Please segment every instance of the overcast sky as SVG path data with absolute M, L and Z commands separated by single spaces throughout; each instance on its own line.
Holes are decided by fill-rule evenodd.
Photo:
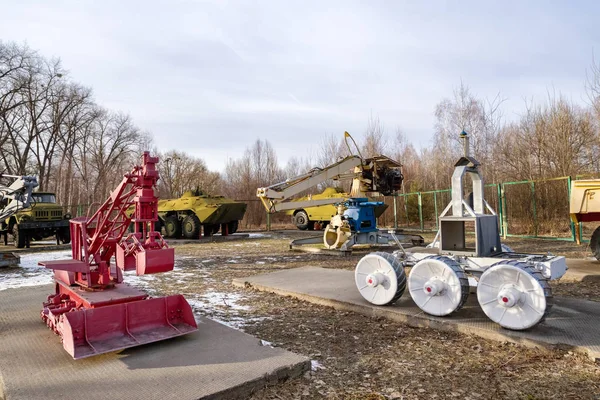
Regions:
M 400 126 L 417 147 L 427 146 L 432 138 L 435 105 L 463 81 L 479 96 L 493 98 L 499 91 L 506 100 L 503 111 L 511 119 L 524 109 L 524 98 L 544 100 L 549 89 L 561 92 L 576 102 L 584 102 L 585 73 L 591 62 L 593 50 L 600 54 L 600 1 L 584 1 L 481 1 L 264 1 L 59 1 L 0 0 L 0 40 L 24 42 L 44 55 L 60 57 L 74 80 L 93 88 L 98 104 L 131 114 L 137 125 L 152 132 L 160 150 L 179 149 L 204 159 L 211 170 L 222 170 L 228 158 L 238 158 L 258 137 L 270 141 L 283 165 L 291 155 L 303 156 L 315 150 L 323 135 L 334 133 L 341 137 L 345 129 L 360 139 L 370 114 L 380 118 L 390 134 Z

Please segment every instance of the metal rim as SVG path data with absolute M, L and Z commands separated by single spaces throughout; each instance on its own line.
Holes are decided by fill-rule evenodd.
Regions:
M 490 319 L 505 328 L 516 330 L 522 330 L 534 326 L 544 318 L 547 310 L 547 292 L 549 288 L 547 283 L 530 271 L 527 265 L 522 263 L 511 264 L 505 263 L 498 263 L 487 269 L 481 276 L 478 283 L 477 292 L 478 300 L 483 311 Z
M 385 305 L 394 303 L 401 296 L 405 289 L 406 285 L 406 276 L 402 264 L 393 255 L 386 253 L 373 253 L 365 256 L 359 261 L 355 269 L 355 282 L 362 297 L 371 303 L 377 305 Z
M 468 281 L 461 267 L 455 261 L 445 257 L 431 257 L 422 260 L 413 266 L 408 278 L 409 291 L 413 300 L 420 309 L 429 314 L 437 316 L 446 316 L 456 311 L 462 307 L 466 301 L 469 292 Z

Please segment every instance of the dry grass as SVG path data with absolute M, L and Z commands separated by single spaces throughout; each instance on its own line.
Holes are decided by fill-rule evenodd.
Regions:
M 279 399 L 406 399 L 429 398 L 488 399 L 539 399 L 554 398 L 593 399 L 600 394 L 600 368 L 584 356 L 557 350 L 551 351 L 527 348 L 517 345 L 490 341 L 466 335 L 415 328 L 381 319 L 375 319 L 276 295 L 231 286 L 232 279 L 277 270 L 310 265 L 331 268 L 352 269 L 363 254 L 340 257 L 293 252 L 288 250 L 289 234 L 274 233 L 274 238 L 176 246 L 176 253 L 181 260 L 175 276 L 163 274 L 148 282 L 148 288 L 158 293 L 184 293 L 188 299 L 197 299 L 196 311 L 238 327 L 277 346 L 308 356 L 319 363 L 319 367 L 300 378 L 260 390 L 251 396 L 256 400 Z M 205 294 L 221 296 L 222 301 L 201 307 Z M 589 288 L 590 295 L 600 301 L 600 285 L 596 284 Z M 526 242 L 510 243 L 518 250 L 525 250 Z M 560 247 L 573 255 L 579 249 Z M 548 244 L 540 243 L 526 248 L 543 248 Z

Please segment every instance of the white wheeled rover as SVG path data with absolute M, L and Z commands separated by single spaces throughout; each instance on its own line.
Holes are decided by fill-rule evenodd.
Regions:
M 452 200 L 439 217 L 439 230 L 431 248 L 412 249 L 411 253 L 403 249 L 390 253 L 379 252 L 368 254 L 359 261 L 355 269 L 355 279 L 358 290 L 367 301 L 377 305 L 390 305 L 399 299 L 407 287 L 415 304 L 426 313 L 436 316 L 446 316 L 460 309 L 467 300 L 471 287 L 475 287 L 478 301 L 483 311 L 491 320 L 508 329 L 523 330 L 534 326 L 546 317 L 552 305 L 552 294 L 549 281 L 562 277 L 567 269 L 565 257 L 559 256 L 517 253 L 510 251 L 500 243 L 498 216 L 484 199 L 484 185 L 478 161 L 469 156 L 469 136 L 463 132 L 460 137 L 464 140 L 465 155 L 456 163 L 452 179 Z M 469 204 L 463 197 L 463 183 L 466 175 L 470 175 L 473 185 L 473 203 Z M 467 229 L 474 230 L 474 236 L 467 235 Z M 411 267 L 407 278 L 404 267 Z

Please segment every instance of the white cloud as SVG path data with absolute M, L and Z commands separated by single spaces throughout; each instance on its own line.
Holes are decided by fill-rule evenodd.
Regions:
M 592 47 L 600 38 L 595 21 L 600 5 L 591 1 L 577 7 L 537 1 L 509 1 L 493 4 L 475 1 L 448 2 L 270 1 L 100 1 L 24 1 L 4 3 L 0 37 L 4 40 L 26 42 L 46 56 L 60 56 L 75 80 L 93 88 L 99 104 L 131 113 L 138 125 L 154 133 L 158 145 L 164 149 L 194 150 L 194 155 L 204 158 L 212 169 L 222 170 L 228 157 L 237 157 L 258 138 L 270 140 L 282 161 L 317 144 L 323 134 L 348 131 L 359 137 L 371 113 L 378 115 L 391 132 L 399 125 L 417 145 L 426 145 L 434 126 L 433 107 L 462 80 L 478 95 L 492 97 L 499 92 L 509 99 L 504 105 L 508 118 L 523 110 L 523 98 L 535 97 L 543 101 L 550 85 L 577 101 L 582 99 L 585 70 L 591 61 Z

